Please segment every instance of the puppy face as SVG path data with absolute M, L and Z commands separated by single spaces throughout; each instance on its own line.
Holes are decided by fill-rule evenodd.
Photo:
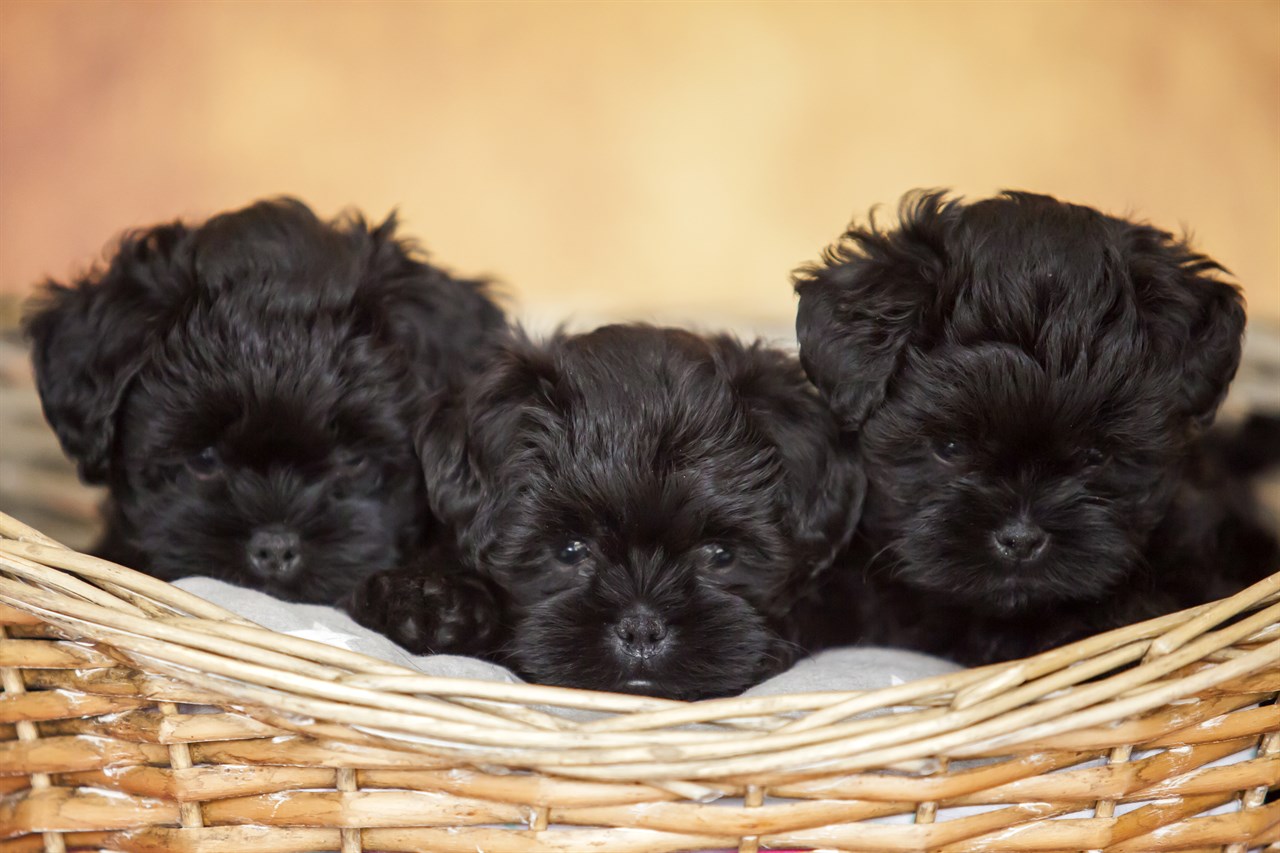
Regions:
M 423 488 L 392 365 L 324 321 L 309 327 L 282 321 L 265 330 L 246 325 L 240 312 L 219 304 L 188 320 L 182 345 L 139 374 L 122 408 L 113 492 L 117 513 L 152 571 L 164 578 L 194 573 L 211 574 L 294 600 L 333 601 L 363 574 L 390 567 L 419 537 L 417 514 L 425 509 Z M 208 347 L 206 342 L 226 340 L 235 347 Z
M 357 220 L 328 226 L 296 203 L 278 201 L 220 217 L 194 232 L 177 225 L 127 240 L 108 271 L 67 288 L 52 287 L 49 304 L 29 321 L 45 412 L 86 479 L 109 484 L 111 507 L 102 554 L 165 578 L 204 573 L 296 600 L 335 601 L 364 575 L 390 567 L 422 537 L 426 502 L 409 425 L 426 395 L 479 354 L 480 342 L 500 318 L 476 285 L 452 280 L 416 261 L 392 237 L 393 222 L 372 231 Z M 447 330 L 437 327 L 469 300 L 470 316 Z M 463 345 L 475 345 L 475 354 L 458 357 Z
M 897 578 L 998 610 L 1015 610 L 1036 604 L 1089 597 L 1122 581 L 1140 559 L 1147 536 L 1158 522 L 1178 481 L 1179 431 L 1170 428 L 1170 414 L 1141 378 L 1124 377 L 1115 386 L 1098 376 L 1057 377 L 1016 346 L 953 347 L 910 362 L 893 394 L 866 424 L 862 439 L 874 492 L 867 520 L 869 529 L 892 540 Z
M 834 424 L 793 363 L 780 353 L 686 333 L 642 327 L 607 327 L 590 334 L 512 348 L 478 385 L 456 428 L 467 436 L 471 494 L 454 503 L 470 507 L 460 520 L 462 549 L 506 592 L 515 614 L 513 660 L 522 672 L 537 682 L 693 699 L 735 693 L 790 663 L 788 609 L 807 581 L 824 567 L 847 536 L 860 501 L 861 485 L 850 459 L 836 444 Z M 440 456 L 424 449 L 424 460 Z
M 1162 233 L 1040 196 L 1013 195 L 967 207 L 926 194 L 905 209 L 898 231 L 853 230 L 823 265 L 800 273 L 802 357 L 849 429 L 858 429 L 870 484 L 864 530 L 885 551 L 884 566 L 898 579 L 998 613 L 1107 595 L 1143 570 L 1148 538 L 1171 504 L 1190 439 L 1211 419 L 1238 362 L 1243 316 L 1235 289 L 1208 276 L 1216 266 Z

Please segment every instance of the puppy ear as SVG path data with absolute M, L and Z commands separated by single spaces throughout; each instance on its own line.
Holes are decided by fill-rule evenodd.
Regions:
M 1200 428 L 1211 424 L 1239 365 L 1246 314 L 1239 289 L 1215 276 L 1228 271 L 1214 260 L 1193 251 L 1187 243 L 1150 226 L 1127 224 L 1127 262 L 1144 309 L 1142 321 L 1181 370 L 1181 391 L 1186 413 Z
M 486 519 L 500 496 L 501 484 L 494 481 L 494 472 L 505 466 L 511 454 L 521 450 L 520 431 L 543 417 L 554 405 L 556 367 L 548 351 L 536 347 L 519 332 L 494 354 L 486 368 L 468 381 L 465 390 L 457 385 L 436 395 L 417 435 L 417 445 L 426 478 L 429 503 L 434 514 L 458 532 L 460 547 L 473 556 L 481 551 L 493 533 Z
M 452 386 L 436 392 L 427 406 L 428 414 L 419 422 L 415 440 L 426 483 L 428 502 L 434 516 L 459 532 L 473 520 L 482 495 L 481 482 L 470 452 L 465 393 L 462 389 Z
M 25 331 L 32 344 L 33 366 L 44 413 L 69 457 L 76 461 L 81 478 L 89 483 L 103 483 L 108 476 L 118 413 L 131 380 L 146 363 L 180 302 L 187 276 L 187 230 L 177 223 L 125 237 L 105 271 L 95 271 L 69 285 L 47 282 L 43 296 L 24 320 Z
M 396 236 L 397 220 L 394 213 L 376 228 L 368 228 L 359 218 L 353 218 L 347 227 L 362 232 L 368 241 L 368 267 L 362 286 L 360 305 L 367 309 L 375 337 L 384 345 L 403 351 L 410 367 L 431 386 L 478 368 L 507 329 L 504 316 L 488 281 L 457 278 L 426 262 L 414 242 Z
M 793 537 L 810 556 L 810 577 L 826 568 L 850 540 L 860 515 L 865 492 L 865 477 L 847 434 L 842 433 L 831 412 L 806 379 L 797 361 L 786 353 L 757 344 L 745 346 L 727 336 L 715 339 L 719 358 L 756 429 L 766 436 L 778 453 L 784 472 L 784 493 L 779 497 Z
M 840 240 L 824 251 L 821 262 L 801 267 L 793 276 L 799 299 L 797 329 L 802 365 L 847 430 L 857 430 L 884 398 L 906 347 L 921 330 L 944 272 L 945 232 L 957 202 L 949 202 L 941 190 L 905 197 L 900 208 L 898 229 L 884 232 L 872 221 L 864 228 L 852 224 Z

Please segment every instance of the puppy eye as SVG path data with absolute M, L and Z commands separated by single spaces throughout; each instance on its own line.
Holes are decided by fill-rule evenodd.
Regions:
M 1096 447 L 1086 449 L 1082 456 L 1082 460 L 1085 466 L 1090 467 L 1096 467 L 1105 463 L 1108 459 L 1107 453 L 1101 449 Z
M 567 566 L 574 566 L 579 564 L 589 556 L 589 546 L 581 540 L 571 540 L 556 551 L 555 558 L 561 564 Z
M 736 562 L 736 557 L 733 551 L 719 544 L 711 544 L 704 548 L 706 562 L 709 567 L 713 569 L 723 570 L 732 566 Z
M 362 475 L 368 471 L 370 467 L 370 463 L 367 457 L 354 455 L 344 459 L 339 463 L 338 470 L 344 476 L 354 478 Z
M 207 447 L 187 460 L 187 468 L 193 475 L 199 479 L 205 480 L 214 478 L 221 472 L 222 462 L 220 455 L 214 447 Z
M 944 461 L 950 461 L 956 459 L 963 453 L 964 449 L 963 445 L 958 441 L 953 439 L 937 441 L 934 446 L 934 452 L 937 457 Z

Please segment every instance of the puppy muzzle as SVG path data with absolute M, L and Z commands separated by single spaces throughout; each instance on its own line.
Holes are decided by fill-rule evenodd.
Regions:
M 249 539 L 246 548 L 247 563 L 254 574 L 265 581 L 274 582 L 287 581 L 297 576 L 303 569 L 303 562 L 301 538 L 296 531 L 282 526 L 274 525 L 256 530 Z

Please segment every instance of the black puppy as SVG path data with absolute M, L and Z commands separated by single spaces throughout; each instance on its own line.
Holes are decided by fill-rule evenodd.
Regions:
M 1252 563 L 1240 577 L 1227 577 L 1236 522 L 1220 503 L 1219 485 L 1199 473 L 1198 437 L 1211 422 L 1237 367 L 1245 318 L 1238 290 L 1216 276 L 1223 268 L 1165 232 L 1040 195 L 1011 193 L 969 205 L 932 191 L 907 198 L 896 230 L 853 226 L 819 263 L 798 271 L 798 330 L 803 364 L 847 430 L 857 432 L 868 479 L 867 503 L 858 542 L 835 581 L 852 588 L 850 604 L 872 599 L 878 628 L 860 639 L 907 645 L 974 664 L 1020 656 L 1097 631 L 1204 600 L 1275 568 Z M 861 588 L 860 563 L 874 594 Z M 824 642 L 844 641 L 837 628 Z
M 411 244 L 396 237 L 394 216 L 375 228 L 354 216 L 326 224 L 298 201 L 278 199 L 216 217 L 198 228 L 176 223 L 126 235 L 105 270 L 97 270 L 68 286 L 52 283 L 26 325 L 45 414 L 85 481 L 109 485 L 105 535 L 95 553 L 166 579 L 204 573 L 296 600 L 336 602 L 362 576 L 393 566 L 423 535 L 426 504 L 412 434 L 424 401 L 448 380 L 476 365 L 487 340 L 503 329 L 503 318 L 481 282 L 457 280 L 422 261 Z
M 641 326 L 609 326 L 581 336 L 557 335 L 541 347 L 523 340 L 513 343 L 461 397 L 438 413 L 423 436 L 422 452 L 433 507 L 457 529 L 457 568 L 451 575 L 435 566 L 374 577 L 357 591 L 354 616 L 416 651 L 482 653 L 511 664 L 531 681 L 689 699 L 734 694 L 791 663 L 795 648 L 791 608 L 848 539 L 860 508 L 862 481 L 851 454 L 838 443 L 836 424 L 792 356 L 730 339 Z

